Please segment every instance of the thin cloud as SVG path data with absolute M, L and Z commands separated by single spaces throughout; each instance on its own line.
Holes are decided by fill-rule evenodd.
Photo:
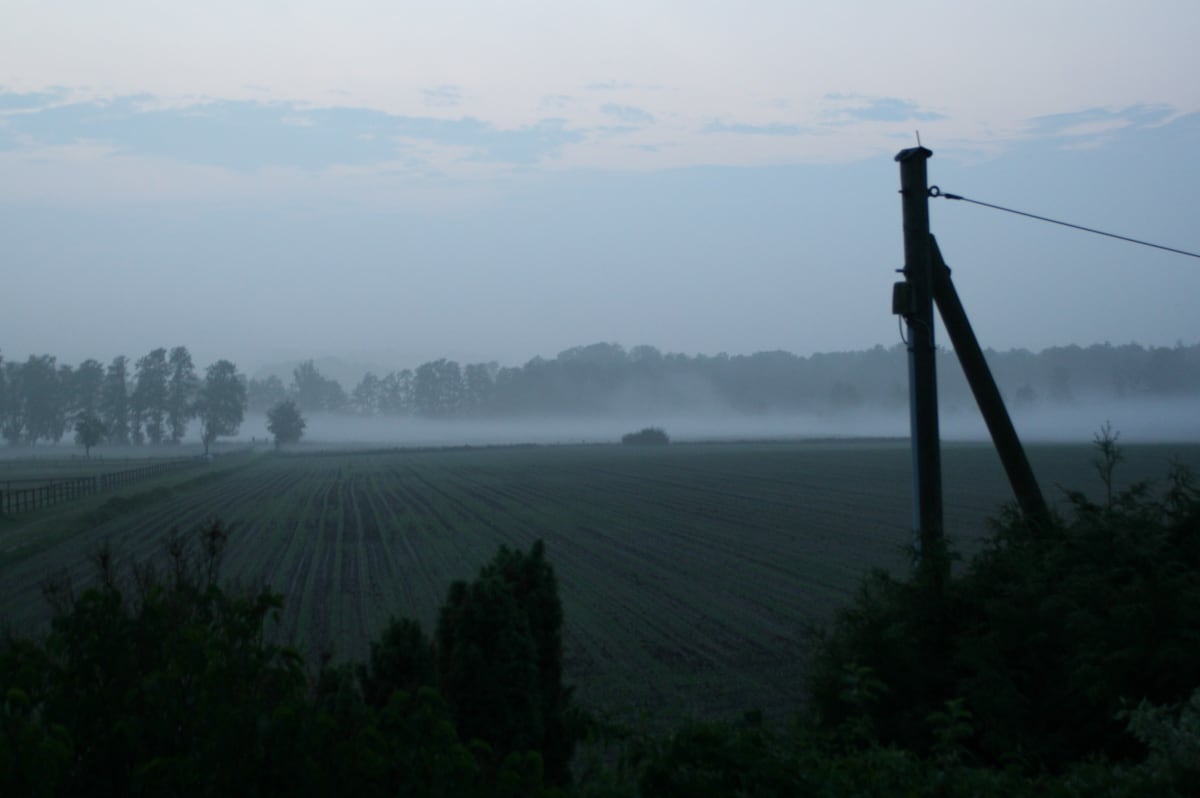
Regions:
M 601 111 L 605 114 L 629 125 L 637 125 L 650 124 L 655 121 L 654 115 L 647 111 L 633 106 L 612 104 L 607 104 L 601 107 Z
M 444 84 L 434 88 L 423 90 L 424 101 L 426 106 L 435 107 L 452 107 L 460 105 L 462 101 L 462 91 L 458 86 Z
M 565 145 L 583 140 L 583 133 L 569 128 L 564 119 L 550 118 L 516 129 L 504 129 L 468 116 L 455 120 L 402 116 L 361 108 L 300 108 L 292 104 L 245 101 L 220 101 L 175 108 L 149 108 L 143 95 L 104 102 L 78 103 L 41 108 L 5 117 L 10 123 L 0 128 L 0 150 L 32 146 L 65 146 L 81 141 L 103 142 L 120 154 L 158 157 L 243 171 L 274 167 L 319 169 L 335 165 L 362 165 L 392 161 L 405 156 L 406 141 L 462 149 L 466 160 L 529 165 L 555 155 Z M 30 101 L 0 94 L 0 104 Z
M 703 127 L 701 132 L 708 134 L 727 134 L 773 136 L 798 136 L 810 133 L 810 129 L 790 124 L 778 124 L 755 125 L 714 121 Z
M 40 109 L 61 101 L 67 96 L 66 89 L 56 88 L 41 92 L 19 93 L 5 92 L 0 86 L 0 113 L 11 111 L 26 111 Z
M 1146 105 L 1140 104 L 1120 109 L 1092 108 L 1071 112 L 1039 116 L 1029 120 L 1029 131 L 1035 135 L 1054 136 L 1088 135 L 1105 130 L 1128 126 L 1153 126 L 1170 120 L 1175 114 L 1175 109 L 1166 105 Z
M 841 122 L 887 122 L 934 121 L 947 118 L 943 114 L 922 110 L 917 103 L 899 98 L 879 97 L 866 97 L 858 95 L 838 94 L 826 94 L 825 99 L 835 104 L 834 114 Z

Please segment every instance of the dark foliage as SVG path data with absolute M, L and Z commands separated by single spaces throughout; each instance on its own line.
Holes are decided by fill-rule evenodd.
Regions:
M 562 684 L 562 612 L 553 570 L 545 559 L 543 543 L 538 540 L 528 554 L 503 547 L 472 583 L 455 582 L 440 615 L 437 633 L 437 664 L 440 684 L 465 739 L 481 739 L 491 746 L 498 760 L 522 749 L 540 752 L 548 781 L 561 784 L 569 780 L 569 766 L 575 739 L 569 712 L 570 690 Z
M 1162 495 L 1154 496 L 1145 484 L 1112 494 L 1102 506 L 1071 492 L 1071 513 L 1034 533 L 1013 511 L 1003 516 L 988 547 L 959 574 L 936 586 L 919 574 L 908 580 L 873 573 L 823 641 L 810 686 L 813 707 L 828 728 L 856 717 L 883 741 L 928 753 L 937 742 L 926 719 L 956 701 L 969 732 L 961 742 L 974 762 L 1053 771 L 1096 754 L 1131 762 L 1146 752 L 1126 731 L 1121 710 L 1143 700 L 1159 705 L 1184 702 L 1200 682 L 1200 493 L 1187 470 L 1174 466 Z M 1102 477 L 1119 460 L 1114 437 L 1098 438 Z
M 289 400 L 285 400 L 271 407 L 267 414 L 267 428 L 273 435 L 276 448 L 282 445 L 298 442 L 302 436 L 307 424 L 295 402 Z
M 652 427 L 647 427 L 637 432 L 625 434 L 622 438 L 622 443 L 628 445 L 667 445 L 670 441 L 669 437 L 665 431 L 660 428 Z
M 5 636 L 0 642 L 0 791 L 1 795 L 294 796 L 494 796 L 545 795 L 540 753 L 513 749 L 498 763 L 487 748 L 464 743 L 448 707 L 432 681 L 432 655 L 418 626 L 406 621 L 393 622 L 372 650 L 370 667 L 323 668 L 311 685 L 296 651 L 267 641 L 266 628 L 281 606 L 281 596 L 266 590 L 239 594 L 218 586 L 218 571 L 228 532 L 216 521 L 188 537 L 171 534 L 161 563 L 141 563 L 122 575 L 108 549 L 96 553 L 97 585 L 76 596 L 66 583 L 47 587 L 56 611 L 49 634 L 41 641 Z

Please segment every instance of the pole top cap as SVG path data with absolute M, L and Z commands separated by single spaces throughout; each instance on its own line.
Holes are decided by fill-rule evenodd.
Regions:
M 895 161 L 901 162 L 918 157 L 927 159 L 933 155 L 932 151 L 922 146 L 901 150 L 895 157 Z

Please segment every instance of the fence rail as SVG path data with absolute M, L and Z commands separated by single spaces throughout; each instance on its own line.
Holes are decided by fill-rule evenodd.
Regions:
M 10 489 L 0 489 L 0 516 L 12 516 L 95 494 L 140 481 L 166 473 L 206 462 L 201 456 L 182 459 L 174 459 L 130 469 L 87 476 L 46 479 L 37 487 Z M 6 480 L 10 483 L 17 480 Z

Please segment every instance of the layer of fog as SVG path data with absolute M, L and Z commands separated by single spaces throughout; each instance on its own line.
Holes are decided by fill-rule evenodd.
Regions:
M 717 412 L 669 415 L 639 415 L 585 419 L 564 417 L 546 418 L 433 420 L 415 417 L 360 417 L 332 414 L 307 414 L 304 443 L 391 447 L 478 446 L 520 444 L 606 443 L 619 441 L 623 434 L 649 426 L 661 427 L 677 442 L 735 440 L 841 438 L 906 438 L 909 434 L 909 418 L 906 412 L 857 409 L 824 414 L 748 415 Z M 1107 400 L 1044 404 L 1013 410 L 1013 420 L 1020 438 L 1030 442 L 1090 443 L 1103 425 L 1109 423 L 1125 442 L 1200 442 L 1200 406 L 1195 399 Z M 942 409 L 940 416 L 941 437 L 948 441 L 980 441 L 989 439 L 985 422 L 974 408 Z M 236 438 L 242 441 L 270 439 L 264 415 L 249 413 Z

